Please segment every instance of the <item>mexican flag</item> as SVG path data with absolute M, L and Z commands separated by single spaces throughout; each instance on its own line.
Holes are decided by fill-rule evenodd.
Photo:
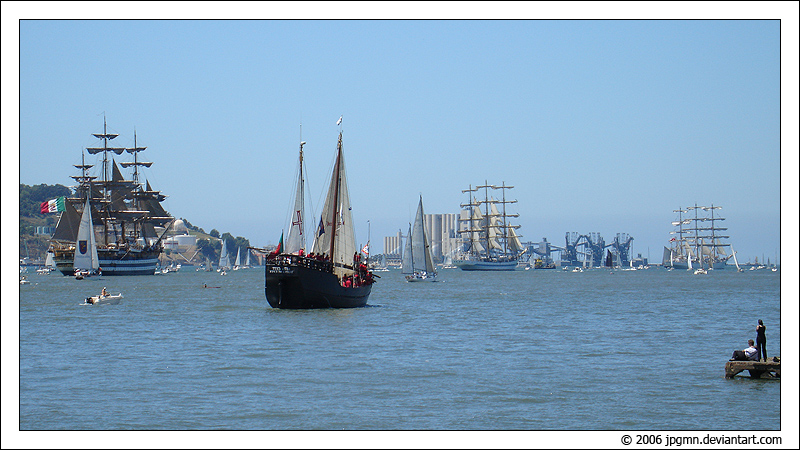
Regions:
M 43 214 L 55 212 L 61 212 L 65 211 L 65 197 L 62 196 L 48 201 L 42 202 L 40 206 L 41 208 L 41 213 Z

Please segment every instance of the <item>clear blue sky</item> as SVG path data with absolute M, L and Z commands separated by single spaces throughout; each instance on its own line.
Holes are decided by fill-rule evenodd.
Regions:
M 363 244 L 370 221 L 373 252 L 383 252 L 382 237 L 407 228 L 421 193 L 427 213 L 456 213 L 467 197 L 460 190 L 482 182 L 512 184 L 523 242 L 546 239 L 563 246 L 565 232 L 600 232 L 609 243 L 618 232 L 634 236 L 634 251 L 659 262 L 677 207 L 719 204 L 740 262 L 765 257 L 774 260 L 780 244 L 781 194 L 797 196 L 796 158 L 791 180 L 781 180 L 781 22 L 773 20 L 691 21 L 507 21 L 168 21 L 24 21 L 19 22 L 19 183 L 72 185 L 82 148 L 98 144 L 91 134 L 102 131 L 104 113 L 110 130 L 121 135 L 113 144 L 132 147 L 134 128 L 145 159 L 155 164 L 144 173 L 154 188 L 168 195 L 166 210 L 201 227 L 248 238 L 256 246 L 276 243 L 287 220 L 302 124 L 311 201 L 318 214 L 339 133 L 335 121 L 343 115 L 344 144 L 357 237 Z M 781 17 L 774 13 L 748 14 L 749 3 L 740 12 L 747 17 Z M 796 33 L 783 46 L 796 49 Z M 796 86 L 782 93 L 796 98 Z M 783 60 L 796 68 L 797 59 Z

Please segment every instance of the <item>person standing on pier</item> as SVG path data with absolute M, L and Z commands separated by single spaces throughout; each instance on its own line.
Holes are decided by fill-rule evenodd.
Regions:
M 756 329 L 757 335 L 756 341 L 759 354 L 759 357 L 763 356 L 763 359 L 766 363 L 767 359 L 766 346 L 766 339 L 765 332 L 766 328 L 761 319 L 758 320 L 758 325 Z

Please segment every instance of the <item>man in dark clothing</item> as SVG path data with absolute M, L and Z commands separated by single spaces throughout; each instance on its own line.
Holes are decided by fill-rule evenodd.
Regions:
M 766 328 L 763 323 L 764 322 L 759 318 L 757 329 L 756 328 L 757 333 L 757 337 L 756 341 L 758 350 L 759 352 L 759 356 L 763 356 L 763 359 L 766 363 L 767 359 L 766 346 L 766 339 L 765 332 Z

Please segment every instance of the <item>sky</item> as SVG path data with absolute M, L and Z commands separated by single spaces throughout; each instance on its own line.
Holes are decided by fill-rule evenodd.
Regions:
M 797 120 L 797 59 L 780 56 L 797 49 L 797 33 L 775 20 L 61 20 L 18 21 L 18 140 L 3 148 L 19 148 L 19 184 L 73 184 L 83 149 L 100 143 L 90 134 L 102 132 L 105 119 L 119 146 L 146 145 L 142 158 L 155 164 L 143 176 L 169 198 L 162 204 L 173 215 L 205 229 L 247 238 L 254 247 L 276 244 L 289 219 L 300 139 L 305 142 L 309 213 L 319 214 L 335 153 L 340 115 L 357 242 L 371 241 L 373 254 L 383 252 L 382 238 L 408 228 L 421 194 L 426 213 L 456 213 L 468 199 L 462 190 L 482 183 L 514 185 L 509 194 L 522 240 L 564 245 L 567 232 L 600 233 L 608 244 L 618 232 L 633 236 L 633 251 L 659 263 L 679 207 L 719 205 L 740 262 L 780 257 L 782 202 L 793 198 L 791 214 L 796 216 L 797 176 L 796 159 L 797 128 L 781 128 L 781 120 Z M 758 6 L 746 3 L 733 6 L 732 16 L 782 18 L 787 5 Z M 66 17 L 126 17 L 125 9 L 96 14 L 89 5 Z M 703 9 L 684 11 L 675 3 L 675 17 L 702 17 Z M 3 195 L 17 190 L 4 176 Z M 290 9 L 283 14 L 302 18 L 302 11 Z M 84 154 L 99 169 L 99 156 Z M 502 7 L 500 18 L 515 17 Z M 632 12 L 634 18 L 659 16 Z M 570 17 L 556 10 L 553 17 Z

